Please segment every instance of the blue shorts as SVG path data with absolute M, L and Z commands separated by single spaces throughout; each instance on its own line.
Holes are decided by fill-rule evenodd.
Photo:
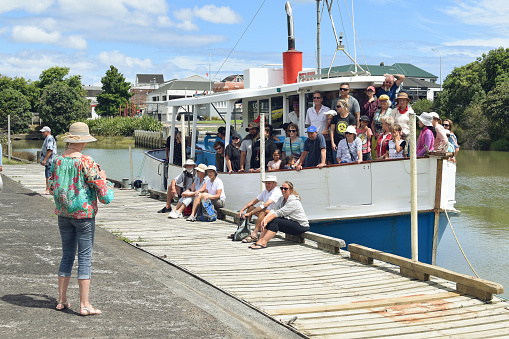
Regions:
M 50 178 L 51 176 L 51 166 L 45 166 L 45 176 L 46 178 Z

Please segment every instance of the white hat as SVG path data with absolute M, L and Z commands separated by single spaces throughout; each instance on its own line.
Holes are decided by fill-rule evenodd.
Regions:
M 430 114 L 426 112 L 423 112 L 422 114 L 418 116 L 418 118 L 423 124 L 424 125 L 430 127 L 428 126 L 432 126 L 432 118 Z
M 200 172 L 205 173 L 207 169 L 207 165 L 203 164 L 199 164 L 196 168 L 196 170 Z
M 69 132 L 64 135 L 63 142 L 70 143 L 86 143 L 98 140 L 89 134 L 89 128 L 87 124 L 82 122 L 77 122 L 72 124 L 69 128 Z
M 351 125 L 347 127 L 345 131 L 345 133 L 351 133 L 357 135 L 357 132 L 355 127 Z
M 197 164 L 191 159 L 187 159 L 184 165 L 184 166 L 193 165 L 193 166 Z
M 325 115 L 329 115 L 336 116 L 337 114 L 338 113 L 334 110 L 330 110 L 326 112 L 324 112 Z
M 263 181 L 264 182 L 276 182 L 277 184 L 277 177 L 274 175 L 267 175 Z
M 206 170 L 209 171 L 207 170 L 212 170 L 216 172 L 217 174 L 217 170 L 216 166 L 212 165 L 209 165 Z
M 429 117 L 439 119 L 441 118 L 439 116 L 438 113 L 434 112 L 432 112 L 428 114 L 431 116 Z
M 46 126 L 45 126 L 39 131 L 42 132 L 51 132 L 51 131 L 50 127 Z

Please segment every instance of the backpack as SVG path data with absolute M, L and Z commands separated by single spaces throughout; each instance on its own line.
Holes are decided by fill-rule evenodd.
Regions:
M 209 199 L 203 199 L 200 204 L 196 215 L 198 216 L 196 217 L 198 221 L 205 221 L 209 222 L 214 221 L 217 219 L 217 214 L 214 208 L 214 206 L 211 200 Z
M 241 218 L 237 230 L 233 233 L 232 237 L 232 241 L 240 241 L 247 237 L 247 236 L 251 234 L 251 232 L 249 226 L 249 222 L 248 218 Z

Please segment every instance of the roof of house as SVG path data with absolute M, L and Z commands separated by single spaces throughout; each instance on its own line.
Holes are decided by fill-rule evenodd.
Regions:
M 194 91 L 198 90 L 205 91 L 210 89 L 210 84 L 209 80 L 205 78 L 198 75 L 194 75 L 192 76 L 178 80 L 179 79 L 174 79 L 170 81 L 159 87 L 159 89 L 153 92 L 164 92 L 167 90 L 183 90 L 188 89 L 186 90 Z
M 422 80 L 416 78 L 410 77 L 406 77 L 403 83 L 403 88 L 413 88 L 417 87 L 422 88 L 440 88 L 440 85 L 436 83 L 432 83 L 428 81 Z
M 409 63 L 396 63 L 392 65 L 367 65 L 369 72 L 373 75 L 378 76 L 382 76 L 387 73 L 392 74 L 401 74 L 406 76 L 404 77 L 429 78 L 438 78 L 438 77 L 416 66 Z M 345 65 L 332 67 L 331 72 L 344 72 L 355 71 L 355 67 L 352 63 L 348 65 Z M 328 68 L 322 68 L 322 73 L 328 72 Z M 366 65 L 359 65 L 365 70 Z
M 141 83 L 146 84 L 152 84 L 154 79 L 155 79 L 157 84 L 161 84 L 164 83 L 164 75 L 162 74 L 137 74 L 136 77 L 136 83 L 139 84 Z

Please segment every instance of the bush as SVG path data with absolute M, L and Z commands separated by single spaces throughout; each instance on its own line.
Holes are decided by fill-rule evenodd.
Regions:
M 89 127 L 91 134 L 99 136 L 121 136 L 125 137 L 134 135 L 134 130 L 157 131 L 161 131 L 163 127 L 162 123 L 148 116 L 143 116 L 142 118 L 136 117 L 104 117 L 97 119 L 84 121 Z
M 493 151 L 509 151 L 509 140 L 505 139 L 500 139 L 491 143 L 490 148 Z

